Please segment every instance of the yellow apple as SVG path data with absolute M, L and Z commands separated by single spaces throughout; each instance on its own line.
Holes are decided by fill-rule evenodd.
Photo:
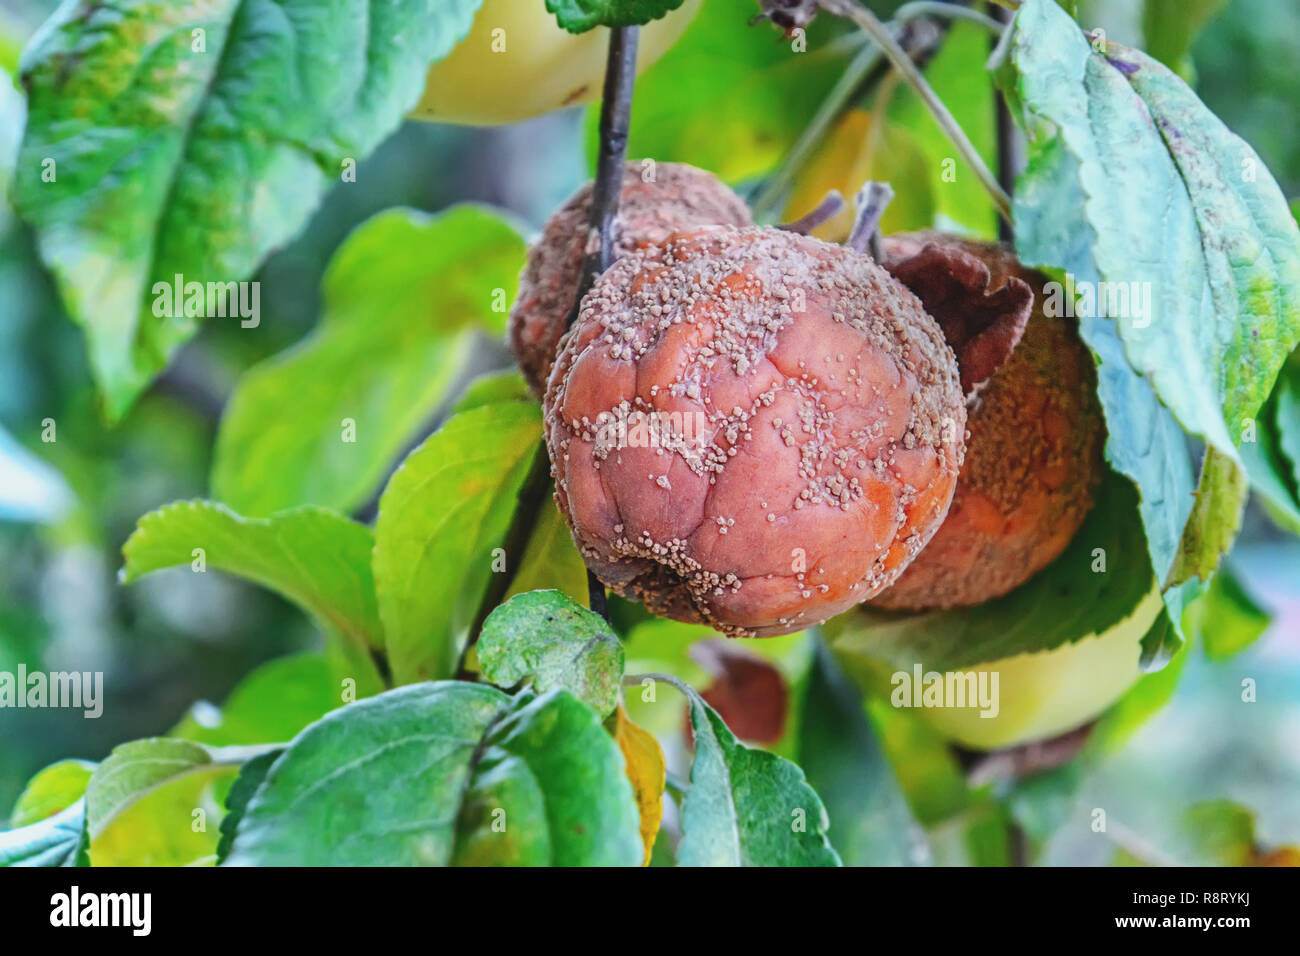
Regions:
M 1050 738 L 1073 729 L 1097 717 L 1131 687 L 1139 676 L 1140 644 L 1162 608 L 1160 592 L 1154 587 L 1130 616 L 1103 633 L 1046 652 L 1023 654 L 978 666 L 971 670 L 998 674 L 998 715 L 983 718 L 977 708 L 922 708 L 916 712 L 942 735 L 972 749 L 991 750 Z
M 464 40 L 430 70 L 422 100 L 411 114 L 414 119 L 475 125 L 503 124 L 526 119 L 563 107 L 584 104 L 600 97 L 603 82 L 609 30 L 600 28 L 576 35 L 562 30 L 542 0 L 485 0 Z M 638 47 L 638 72 L 645 70 L 681 36 L 703 1 L 687 0 L 678 9 L 641 28 Z

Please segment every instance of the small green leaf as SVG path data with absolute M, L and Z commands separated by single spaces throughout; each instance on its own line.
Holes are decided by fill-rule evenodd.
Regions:
M 521 593 L 492 611 L 485 621 L 477 647 L 478 659 L 483 674 L 489 682 L 507 689 L 527 679 L 540 694 L 555 688 L 567 689 L 604 718 L 615 710 L 624 669 L 624 647 L 602 618 L 555 590 Z
M 576 601 L 585 601 L 588 597 L 587 569 L 573 541 L 569 526 L 555 503 L 553 495 L 548 494 L 542 506 L 532 533 L 511 585 L 508 597 L 533 590 L 557 590 Z
M 273 660 L 263 664 L 242 679 L 218 711 L 210 705 L 194 707 L 168 735 L 210 746 L 266 744 L 288 741 L 304 728 L 343 703 L 341 688 L 328 661 L 321 654 L 301 653 Z
M 10 816 L 9 825 L 14 828 L 29 826 L 51 817 L 75 803 L 83 797 L 88 783 L 96 765 L 84 760 L 63 760 L 46 767 L 31 778 L 16 802 Z
M 475 379 L 467 386 L 455 405 L 453 412 L 459 414 L 486 405 L 509 401 L 529 402 L 534 400 L 522 375 L 519 371 L 512 369 L 506 371 L 482 375 Z
M 829 823 L 825 807 L 796 764 L 766 751 L 749 748 L 740 743 L 713 709 L 689 686 L 673 678 L 666 678 L 687 696 L 695 745 L 688 789 L 681 808 L 682 837 L 677 849 L 677 859 L 682 866 L 838 866 L 842 863 L 825 836 Z
M 1200 638 L 1207 657 L 1216 660 L 1223 660 L 1231 657 L 1253 644 L 1269 627 L 1271 616 L 1265 609 L 1261 608 L 1245 589 L 1230 568 L 1224 567 L 1216 573 L 1205 593 L 1188 607 L 1184 622 L 1186 627 Z
M 661 18 L 681 6 L 684 0 L 546 0 L 547 10 L 554 14 L 560 26 L 571 33 L 582 33 L 599 26 L 610 27 L 640 26 Z
M 565 691 L 559 689 L 539 698 L 528 692 L 515 699 L 512 708 L 486 738 L 484 752 L 465 795 L 457 822 L 456 865 L 521 864 L 568 866 L 640 866 L 644 860 L 640 815 L 621 749 L 594 712 Z M 503 842 L 493 826 L 495 808 L 504 808 L 534 851 L 516 856 L 512 844 L 522 835 L 518 832 Z M 536 795 L 518 808 L 511 808 L 510 796 L 518 792 Z M 540 854 L 543 838 L 550 848 L 547 857 Z
M 930 855 L 923 830 L 913 816 L 893 770 L 865 712 L 862 696 L 835 664 L 824 644 L 818 640 L 799 727 L 799 762 L 811 785 L 825 802 L 830 821 L 829 833 L 846 866 L 912 866 L 929 862 Z
M 1227 4 L 1228 0 L 1144 0 L 1142 26 L 1143 39 L 1146 52 L 1182 76 L 1191 83 L 1196 75 L 1189 53 L 1196 36 Z
M 125 0 L 111 5 L 63 3 L 25 51 L 23 80 L 29 96 L 29 117 L 18 168 L 16 190 L 19 209 L 36 230 L 41 254 L 54 273 L 68 313 L 87 330 L 91 362 L 111 419 L 118 419 L 179 346 L 194 334 L 200 317 L 154 313 L 155 283 L 246 281 L 267 255 L 299 233 L 326 190 L 392 132 L 421 95 L 428 67 L 467 33 L 481 0 L 446 0 L 438 4 L 371 1 L 323 11 L 315 0 L 286 0 L 282 3 L 179 4 L 154 0 Z
M 1292 488 L 1300 488 L 1300 356 L 1292 358 L 1279 377 L 1274 414 L 1277 431 L 1277 446 L 1290 466 L 1289 480 Z
M 640 865 L 643 854 L 636 803 L 617 747 L 595 713 L 565 691 L 510 697 L 486 685 L 442 681 L 399 688 L 331 713 L 301 734 L 274 763 L 243 813 L 228 861 L 230 865 L 428 865 L 502 863 L 533 865 Z
M 103 832 L 111 821 L 133 803 L 154 788 L 169 780 L 208 766 L 212 763 L 211 753 L 205 748 L 191 742 L 165 738 L 150 738 L 119 745 L 98 767 L 92 777 L 86 792 L 87 824 L 92 842 Z
M 1178 553 L 1166 583 L 1167 587 L 1176 586 L 1194 577 L 1206 582 L 1218 567 L 1221 555 L 1226 554 L 1240 528 L 1250 488 L 1246 471 L 1230 458 L 1211 446 L 1206 449 L 1192 511 L 1184 530 Z
M 349 512 L 368 499 L 416 430 L 430 418 L 463 365 L 477 329 L 499 338 L 524 260 L 525 245 L 516 228 L 489 209 L 463 204 L 436 216 L 405 209 L 384 211 L 357 227 L 335 254 L 324 277 L 324 313 L 317 330 L 301 342 L 247 371 L 241 379 L 221 420 L 212 472 L 213 495 L 243 515 L 262 516 L 299 505 L 314 504 Z
M 218 503 L 195 500 L 170 504 L 141 518 L 135 531 L 123 546 L 125 562 L 121 577 L 127 584 L 154 570 L 188 565 L 195 570 L 207 566 L 243 577 L 284 595 L 313 616 L 327 635 L 340 637 L 358 650 L 382 646 L 382 634 L 370 565 L 373 536 L 368 528 L 332 512 L 310 507 L 287 511 L 265 519 L 243 518 Z
M 47 867 L 88 866 L 85 801 L 79 800 L 66 809 L 40 822 L 16 829 L 0 831 L 0 868 L 14 866 Z
M 451 676 L 492 570 L 493 552 L 503 541 L 523 482 L 541 437 L 540 410 L 532 403 L 506 402 L 479 407 L 454 417 L 407 457 L 382 493 L 375 531 L 374 570 L 390 665 L 397 683 Z

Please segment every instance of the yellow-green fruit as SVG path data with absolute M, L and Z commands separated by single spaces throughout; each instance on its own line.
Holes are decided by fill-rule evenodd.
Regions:
M 994 718 L 981 717 L 977 708 L 926 708 L 915 711 L 942 735 L 973 749 L 990 750 L 1051 738 L 1093 720 L 1112 704 L 1139 678 L 1140 643 L 1163 607 L 1159 591 L 1154 588 L 1130 616 L 1102 634 L 1046 652 L 1020 655 L 982 665 L 972 670 L 998 673 L 998 713 Z
M 542 0 L 484 0 L 468 35 L 443 59 L 430 68 L 422 100 L 411 114 L 412 118 L 440 122 L 482 125 L 512 123 L 560 108 L 588 103 L 601 95 L 610 31 L 602 28 L 575 35 L 562 30 Z M 686 0 L 679 9 L 640 28 L 638 47 L 638 72 L 645 70 L 680 37 L 699 8 L 703 0 Z

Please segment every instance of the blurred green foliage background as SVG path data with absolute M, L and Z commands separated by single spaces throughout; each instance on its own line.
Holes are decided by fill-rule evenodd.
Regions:
M 210 322 L 120 426 L 109 430 L 97 410 L 80 331 L 65 318 L 27 232 L 0 203 L 0 670 L 77 668 L 105 673 L 104 716 L 94 721 L 64 710 L 0 710 L 0 813 L 9 807 L 28 776 L 63 756 L 98 760 L 120 741 L 167 732 L 197 700 L 221 701 L 257 663 L 317 644 L 319 637 L 299 611 L 265 591 L 218 574 L 160 573 L 126 589 L 117 584 L 121 545 L 141 515 L 169 501 L 206 495 L 214 436 L 223 404 L 242 371 L 307 335 L 320 315 L 320 275 L 333 252 L 356 224 L 393 205 L 436 211 L 462 199 L 489 202 L 534 228 L 586 177 L 590 123 L 579 109 L 508 127 L 477 129 L 408 123 L 359 167 L 356 183 L 338 185 L 300 236 L 261 268 L 263 322 L 255 335 L 230 322 Z M 1064 828 L 1043 847 L 1046 862 L 1099 863 L 1113 859 L 1123 841 L 1088 839 L 1087 814 L 1104 804 L 1122 832 L 1143 833 L 1143 842 L 1177 846 L 1181 812 L 1196 801 L 1235 800 L 1254 811 L 1261 843 L 1300 843 L 1300 548 L 1252 508 L 1231 566 L 1244 589 L 1273 615 L 1268 633 L 1240 655 L 1217 661 L 1193 647 L 1174 698 L 1087 781 L 1072 811 L 1084 825 Z M 1300 72 L 1300 5 L 1293 0 L 1208 0 L 1205 24 L 1183 68 L 1211 109 L 1261 153 L 1289 197 L 1300 197 Z M 9 159 L 21 126 L 21 98 L 9 87 L 23 42 L 56 4 L 42 0 L 5 0 L 0 19 L 0 154 Z M 1160 7 L 1118 0 L 1082 0 L 1078 17 L 1085 26 L 1104 25 L 1112 39 L 1150 47 L 1163 41 Z M 719 153 L 734 181 L 768 170 L 780 150 L 762 130 Z M 1051 780 L 1012 795 L 1010 803 L 1030 836 L 1055 813 Z M 997 862 L 979 850 L 979 827 L 953 826 L 951 845 L 935 841 L 940 860 Z M 505 367 L 509 358 L 499 344 L 484 343 L 476 368 Z M 1258 704 L 1241 707 L 1241 680 L 1258 682 Z M 46 419 L 57 422 L 57 442 L 40 440 Z M 988 129 L 974 138 L 991 149 Z

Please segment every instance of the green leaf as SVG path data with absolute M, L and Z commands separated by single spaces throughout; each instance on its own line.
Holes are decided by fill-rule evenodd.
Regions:
M 343 703 L 341 691 L 329 662 L 321 654 L 301 653 L 269 661 L 242 679 L 218 711 L 209 704 L 195 707 L 168 735 L 212 746 L 264 744 L 288 741 L 304 728 Z
M 212 755 L 207 749 L 191 742 L 165 738 L 150 738 L 119 745 L 97 768 L 86 791 L 87 825 L 92 842 L 104 831 L 112 820 L 145 794 L 167 781 L 212 765 Z
M 638 26 L 659 19 L 682 5 L 683 0 L 546 0 L 547 10 L 554 14 L 560 26 L 571 33 L 582 33 L 599 26 L 612 27 Z
M 1167 409 L 1160 402 L 1150 384 L 1129 365 L 1114 323 L 1102 316 L 1079 316 L 1079 333 L 1097 360 L 1098 394 L 1107 424 L 1106 457 L 1114 469 L 1129 478 L 1139 491 L 1138 508 L 1150 562 L 1160 580 L 1164 580 L 1175 559 L 1192 506 L 1195 480 L 1184 434 Z M 1013 206 L 1018 254 L 1025 264 L 1044 268 L 1054 280 L 1064 282 L 1069 275 L 1080 281 L 1100 281 L 1090 251 L 1090 232 L 1083 217 L 1084 194 L 1077 175 L 1078 164 L 1059 138 L 1031 146 L 1030 163 L 1017 183 Z
M 684 866 L 838 866 L 842 863 L 825 835 L 829 824 L 825 807 L 797 765 L 774 754 L 741 745 L 715 711 L 691 687 L 673 678 L 666 678 L 687 696 L 695 747 L 688 789 L 681 808 L 682 837 L 677 849 L 678 862 Z
M 1241 459 L 1235 447 L 1265 401 L 1281 364 L 1300 338 L 1300 232 L 1277 185 L 1254 152 L 1214 117 L 1179 78 L 1144 53 L 1097 40 L 1099 52 L 1058 8 L 1046 0 L 1027 0 L 1017 15 L 1013 58 L 1018 71 L 1017 90 L 1031 125 L 1030 181 L 1057 187 L 1017 201 L 1017 244 L 1028 261 L 1067 268 L 1079 279 L 1150 296 L 1148 307 L 1113 316 L 1101 307 L 1099 320 L 1082 322 L 1084 336 L 1104 366 L 1121 358 L 1106 340 L 1111 332 L 1123 343 L 1123 357 L 1146 379 L 1181 424 L 1235 463 Z M 1122 459 L 1143 446 L 1138 445 L 1125 456 L 1111 448 L 1111 460 L 1141 486 L 1144 502 L 1168 501 L 1168 515 L 1181 514 L 1180 500 Z M 1174 552 L 1166 551 L 1167 531 L 1144 509 L 1156 574 L 1164 581 Z M 1216 467 L 1203 472 L 1202 499 L 1232 499 L 1234 478 Z M 1112 444 L 1133 445 L 1110 418 L 1116 407 L 1112 383 L 1102 385 Z M 1169 593 L 1175 620 L 1188 593 Z M 1198 542 L 1227 540 L 1229 536 L 1199 533 Z
M 382 634 L 370 565 L 373 536 L 368 528 L 332 512 L 310 507 L 286 511 L 266 519 L 243 518 L 218 503 L 197 500 L 174 503 L 143 516 L 122 549 L 125 561 L 121 579 L 127 584 L 152 571 L 185 565 L 195 568 L 200 548 L 205 565 L 240 576 L 282 594 L 312 616 L 328 635 L 338 636 L 357 649 L 382 646 Z
M 223 796 L 237 776 L 238 768 L 232 763 L 213 762 L 161 781 L 115 815 L 89 844 L 89 862 L 96 867 L 170 867 L 214 865 L 219 841 L 219 822 L 224 816 Z
M 1255 814 L 1246 807 L 1228 800 L 1213 800 L 1192 805 L 1184 810 L 1179 820 L 1173 851 L 1177 860 L 1184 865 L 1238 867 L 1249 865 L 1255 852 L 1256 836 Z
M 830 821 L 830 835 L 846 866 L 910 866 L 928 862 L 930 857 L 923 830 L 914 818 L 879 740 L 867 717 L 861 695 L 837 667 L 823 643 L 818 640 L 800 722 L 799 763 L 812 786 L 825 803 Z
M 640 815 L 621 749 L 594 712 L 564 690 L 556 690 L 538 698 L 528 692 L 515 699 L 512 709 L 485 739 L 486 746 L 459 812 L 455 865 L 519 864 L 554 865 L 640 866 L 644 858 Z M 497 807 L 505 808 L 509 840 L 500 840 L 492 825 Z M 514 807 L 512 797 L 527 793 L 531 798 Z
M 977 186 L 975 174 L 964 158 L 956 154 L 949 139 L 920 98 L 902 83 L 891 101 L 888 113 L 891 120 L 906 131 L 927 157 L 923 168 L 912 173 L 926 177 L 940 216 L 976 235 L 994 239 L 997 232 L 997 213 L 985 190 Z M 991 83 L 981 81 L 989 55 L 988 32 L 979 25 L 954 21 L 941 47 L 923 71 L 927 80 L 992 169 L 997 163 L 995 93 Z M 929 225 L 945 227 L 941 219 Z
M 267 255 L 299 233 L 326 190 L 339 181 L 346 160 L 360 161 L 394 130 L 422 95 L 427 68 L 466 34 L 481 0 L 358 3 L 325 11 L 313 0 L 192 5 L 148 0 L 126 0 L 110 5 L 62 4 L 25 51 L 24 76 L 30 115 L 19 164 L 16 200 L 36 232 L 42 256 L 53 271 L 68 311 L 87 330 L 91 360 L 110 418 L 120 418 L 181 343 L 193 335 L 199 320 L 193 316 L 159 317 L 153 311 L 153 286 L 182 274 L 187 282 L 245 281 Z M 46 158 L 55 161 L 55 181 L 42 179 Z
M 63 760 L 47 766 L 31 778 L 16 802 L 10 816 L 9 825 L 14 828 L 26 827 L 51 817 L 71 806 L 83 797 L 89 780 L 96 764 L 81 760 Z
M 263 752 L 257 748 L 212 749 L 189 741 L 160 737 L 133 741 L 119 746 L 96 768 L 87 789 L 85 799 L 90 858 L 96 866 L 152 865 L 172 866 L 214 862 L 219 833 L 215 824 L 223 812 L 221 794 L 236 775 L 241 764 Z
M 1219 565 L 1220 556 L 1227 553 L 1241 525 L 1249 492 L 1249 483 L 1246 471 L 1235 462 L 1213 447 L 1207 447 L 1192 511 L 1184 530 L 1181 543 L 1166 586 L 1176 586 L 1194 577 L 1206 582 Z
M 553 495 L 547 495 L 507 596 L 535 590 L 557 590 L 576 601 L 588 600 L 587 569 L 573 541 L 569 526 L 555 503 Z
M 521 593 L 493 610 L 486 619 L 476 648 L 484 678 L 499 687 L 510 688 L 529 678 L 538 693 L 564 687 L 604 718 L 615 710 L 624 669 L 624 647 L 604 619 L 555 590 Z
M 1205 593 L 1188 607 L 1184 623 L 1189 630 L 1200 638 L 1207 656 L 1215 660 L 1223 660 L 1231 657 L 1253 644 L 1268 628 L 1271 621 L 1271 615 L 1256 603 L 1229 567 L 1224 567 L 1216 573 Z
M 308 503 L 350 512 L 367 500 L 416 431 L 429 419 L 464 364 L 478 329 L 499 339 L 524 260 L 525 245 L 516 228 L 489 209 L 464 204 L 436 216 L 405 209 L 383 211 L 356 228 L 334 255 L 323 281 L 324 308 L 319 328 L 309 337 L 244 373 L 226 409 L 218 434 L 212 476 L 213 495 L 242 514 L 260 516 Z
M 453 411 L 458 414 L 486 405 L 508 401 L 530 402 L 534 400 L 521 373 L 514 369 L 482 375 L 470 382 L 455 404 Z
M 1300 355 L 1293 358 L 1283 370 L 1278 382 L 1274 414 L 1277 432 L 1277 446 L 1290 467 L 1289 480 L 1292 488 L 1300 488 Z
M 1154 586 L 1135 512 L 1135 496 L 1128 481 L 1109 472 L 1098 491 L 1096 503 L 1066 550 L 1053 563 L 1007 595 L 975 607 L 910 614 L 883 611 L 864 605 L 832 622 L 828 636 L 840 660 L 862 656 L 886 662 L 890 669 L 910 672 L 918 661 L 925 671 L 955 671 L 1025 653 L 1045 651 L 1103 633 L 1131 615 Z
M 768 24 L 746 25 L 758 10 L 752 0 L 707 0 L 679 41 L 638 80 L 630 131 L 629 157 L 652 157 L 659 162 L 685 162 L 704 168 L 732 183 L 765 174 L 776 166 L 842 73 L 855 47 L 835 41 L 846 29 L 832 17 L 818 17 L 807 29 L 807 51 L 797 52 Z M 587 113 L 586 132 L 587 155 L 594 160 L 598 150 L 598 106 Z
M 88 866 L 84 800 L 79 800 L 66 809 L 40 822 L 16 829 L 0 831 L 0 867 L 19 866 L 45 867 Z
M 1300 475 L 1293 481 L 1293 463 L 1282 450 L 1282 433 L 1288 431 L 1293 435 L 1300 435 L 1300 408 L 1288 414 L 1282 409 L 1279 399 L 1289 377 L 1289 366 L 1284 369 L 1277 388 L 1256 421 L 1253 435 L 1248 434 L 1239 449 L 1255 496 L 1276 524 L 1294 534 L 1300 535 L 1300 503 L 1296 490 L 1300 483 Z
M 1027 0 L 1017 15 L 1014 54 L 1023 101 L 1034 118 L 1052 122 L 1077 166 L 1077 177 L 1086 195 L 1082 213 L 1093 230 L 1088 245 L 1102 280 L 1147 283 L 1152 293 L 1150 315 L 1114 316 L 1130 363 L 1153 382 L 1158 395 L 1185 427 L 1236 460 L 1234 442 L 1267 397 L 1280 366 L 1300 338 L 1300 232 L 1277 185 L 1254 151 L 1210 113 L 1181 79 L 1147 55 L 1109 42 L 1097 53 L 1069 18 L 1048 0 Z
M 215 861 L 218 865 L 227 859 L 232 849 L 234 837 L 252 798 L 265 779 L 271 767 L 283 752 L 281 748 L 261 754 L 245 763 L 231 787 L 225 802 L 226 812 L 221 821 Z
M 275 762 L 244 811 L 228 862 L 232 865 L 427 865 L 503 863 L 542 865 L 640 865 L 643 854 L 636 803 L 617 747 L 594 712 L 563 690 L 538 697 L 529 691 L 513 699 L 490 686 L 444 681 L 399 688 L 332 713 L 300 735 Z
M 540 438 L 540 410 L 533 404 L 506 402 L 479 407 L 454 417 L 406 458 L 382 494 L 375 531 L 374 570 L 390 665 L 397 683 L 451 676 L 491 571 L 493 552 L 503 541 L 522 484 Z
M 1144 0 L 1142 26 L 1143 39 L 1146 52 L 1179 74 L 1190 83 L 1194 80 L 1195 70 L 1189 54 L 1195 37 L 1227 4 L 1229 0 Z

